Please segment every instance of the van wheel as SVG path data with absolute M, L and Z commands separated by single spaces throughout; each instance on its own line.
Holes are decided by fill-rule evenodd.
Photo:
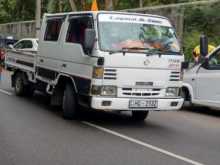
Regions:
M 23 76 L 21 73 L 17 73 L 15 76 L 15 80 L 14 78 L 15 84 L 15 88 L 14 86 L 15 94 L 18 96 L 24 96 L 25 94 L 25 86 Z
M 181 109 L 185 109 L 189 108 L 193 106 L 191 101 L 191 97 L 188 90 L 184 89 L 182 89 L 181 92 L 180 96 L 181 94 L 181 96 L 184 100 L 183 104 L 181 108 Z
M 149 113 L 149 111 L 132 111 L 132 119 L 135 121 L 144 121 L 148 115 Z
M 63 110 L 63 117 L 66 119 L 75 119 L 77 116 L 77 105 L 76 94 L 72 85 L 68 84 L 66 84 L 63 97 L 63 106 L 62 104 Z

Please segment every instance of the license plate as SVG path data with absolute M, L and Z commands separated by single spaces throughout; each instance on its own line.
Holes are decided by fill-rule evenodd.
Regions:
M 129 108 L 157 108 L 158 104 L 158 100 L 130 100 L 129 103 Z

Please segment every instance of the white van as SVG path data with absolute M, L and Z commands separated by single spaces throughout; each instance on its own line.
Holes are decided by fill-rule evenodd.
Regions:
M 220 108 L 220 84 L 219 86 L 220 78 L 220 46 L 213 51 L 213 52 L 208 55 L 208 58 L 204 59 L 201 63 L 197 64 L 185 71 L 184 76 L 183 92 L 183 96 L 185 99 L 186 103 L 190 103 L 197 105 L 205 106 L 213 108 Z
M 27 74 L 27 67 L 24 69 L 16 67 L 14 61 L 6 60 L 7 69 L 13 68 L 14 72 L 12 78 L 16 93 L 20 94 L 24 92 L 21 84 L 16 84 L 18 79 L 24 79 L 24 86 L 34 86 L 34 89 L 45 91 L 52 96 L 51 103 L 58 105 L 62 105 L 64 118 L 72 118 L 76 116 L 78 110 L 76 106 L 78 104 L 101 110 L 114 111 L 131 111 L 134 119 L 139 120 L 144 120 L 148 114 L 148 111 L 167 110 L 178 110 L 182 106 L 183 100 L 180 95 L 180 89 L 182 85 L 181 72 L 181 63 L 184 58 L 180 51 L 179 44 L 173 27 L 167 18 L 159 16 L 143 14 L 118 12 L 109 12 L 99 11 L 97 12 L 77 12 L 53 14 L 45 14 L 43 19 L 39 42 L 38 52 L 36 56 L 33 68 Z

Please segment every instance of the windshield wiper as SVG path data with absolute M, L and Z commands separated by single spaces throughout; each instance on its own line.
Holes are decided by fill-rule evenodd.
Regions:
M 169 55 L 177 55 L 175 54 L 181 55 L 181 53 L 180 52 L 168 51 L 164 51 L 160 49 L 152 49 L 148 51 L 147 54 L 148 55 L 152 55 L 156 54 L 159 55 L 159 56 L 168 54 Z
M 147 56 L 153 55 L 157 55 L 161 56 L 163 52 L 159 49 L 149 49 L 146 53 Z
M 151 49 L 147 48 L 137 47 L 133 47 L 129 48 L 126 47 L 122 48 L 122 50 L 125 55 L 126 52 L 131 53 L 146 53 L 146 49 L 148 51 Z M 143 50 L 144 51 L 139 51 L 139 50 Z
M 181 55 L 181 52 L 169 51 L 162 51 L 163 54 L 174 55 Z
M 127 47 L 123 47 L 122 50 L 128 50 L 126 51 L 133 50 L 149 50 L 149 48 L 135 47 L 130 47 L 132 48 Z
M 170 55 L 181 55 L 181 52 L 168 51 L 164 51 L 160 49 L 157 49 L 143 48 L 136 47 L 132 48 L 125 48 L 127 47 L 123 48 L 120 50 L 111 51 L 109 52 L 110 56 L 112 54 L 120 53 L 124 53 L 122 54 L 125 55 L 125 53 L 144 53 L 148 56 L 153 55 L 159 55 L 159 56 L 167 54 Z M 134 50 L 146 50 L 144 51 L 139 51 L 135 52 Z
M 125 54 L 125 51 L 121 50 L 117 50 L 115 51 L 109 51 L 109 53 L 110 55 L 118 53 L 122 53 Z
M 109 54 L 122 53 L 125 55 L 125 53 L 128 53 L 126 52 L 131 53 L 135 53 L 131 51 L 134 50 L 132 51 L 137 50 L 149 50 L 149 48 L 138 48 L 140 47 L 128 48 L 125 47 L 119 50 L 113 51 L 109 51 Z M 140 53 L 144 53 L 142 52 L 137 52 Z

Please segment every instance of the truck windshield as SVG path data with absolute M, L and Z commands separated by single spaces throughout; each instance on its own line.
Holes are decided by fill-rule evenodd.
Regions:
M 169 53 L 180 53 L 180 47 L 173 28 L 168 26 L 162 26 L 150 24 L 137 23 L 127 22 L 110 22 L 100 21 L 99 24 L 99 43 L 101 50 L 105 51 L 114 52 L 122 51 L 135 52 L 152 52 L 157 51 L 164 53 L 164 54 Z

